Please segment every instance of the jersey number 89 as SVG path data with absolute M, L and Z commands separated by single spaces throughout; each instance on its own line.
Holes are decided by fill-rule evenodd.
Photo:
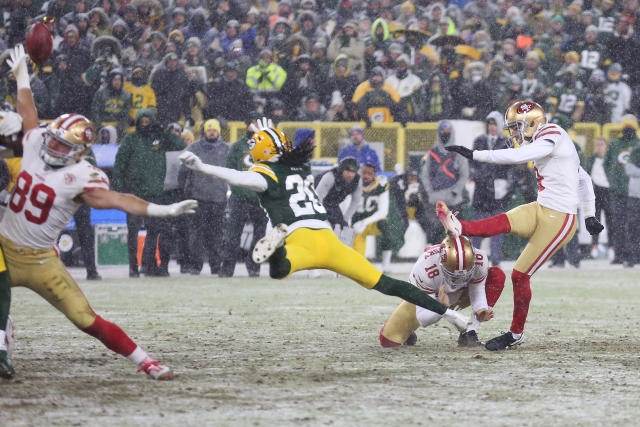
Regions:
M 25 210 L 25 216 L 28 221 L 37 224 L 43 224 L 47 219 L 56 196 L 54 189 L 48 186 L 43 183 L 39 183 L 31 187 L 33 179 L 31 175 L 23 170 L 19 175 L 9 203 L 10 209 L 17 214 L 23 209 L 28 198 L 35 211 L 28 209 Z

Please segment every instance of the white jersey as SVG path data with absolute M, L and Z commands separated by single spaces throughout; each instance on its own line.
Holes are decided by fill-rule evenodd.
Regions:
M 473 160 L 502 164 L 525 163 L 532 160 L 538 183 L 538 195 L 537 200 L 540 205 L 563 213 L 576 214 L 580 200 L 587 200 L 590 196 L 579 191 L 580 179 L 580 169 L 579 158 L 573 142 L 565 130 L 555 124 L 546 124 L 540 126 L 532 138 L 532 142 L 517 149 L 489 150 L 474 151 Z
M 68 224 L 81 203 L 75 200 L 78 195 L 93 189 L 109 189 L 109 182 L 105 173 L 84 160 L 69 166 L 54 168 L 47 165 L 40 156 L 39 151 L 44 138 L 45 129 L 40 128 L 28 131 L 23 140 L 23 154 L 21 170 L 11 196 L 8 207 L 0 224 L 0 233 L 12 241 L 17 245 L 37 249 L 49 249 L 54 247 L 59 234 Z
M 436 299 L 440 288 L 445 283 L 441 263 L 441 245 L 435 245 L 425 249 L 414 265 L 410 274 L 409 282 L 432 297 Z M 469 288 L 469 296 L 472 309 L 474 313 L 479 310 L 488 308 L 485 290 L 485 286 L 488 270 L 487 257 L 485 252 L 480 249 L 474 248 L 475 256 L 475 268 L 472 276 L 468 283 L 463 285 L 454 292 L 447 292 L 450 304 L 454 305 L 458 300 L 465 289 Z

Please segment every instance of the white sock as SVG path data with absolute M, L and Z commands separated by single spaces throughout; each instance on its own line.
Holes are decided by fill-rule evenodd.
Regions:
M 388 271 L 389 267 L 390 267 L 392 252 L 391 250 L 385 250 L 383 251 L 382 252 L 382 267 L 383 271 Z
M 0 330 L 0 350 L 7 350 L 6 343 L 6 333 L 4 330 Z
M 471 319 L 471 323 L 468 327 L 466 331 L 467 332 L 472 331 L 476 331 L 476 333 L 480 325 L 480 323 L 475 314 L 472 314 Z
M 147 353 L 138 346 L 137 346 L 135 350 L 129 355 L 126 357 L 130 360 L 137 365 L 139 365 L 148 357 Z
M 510 331 L 512 335 L 513 338 L 517 339 L 521 338 L 521 337 L 523 333 L 515 333 Z

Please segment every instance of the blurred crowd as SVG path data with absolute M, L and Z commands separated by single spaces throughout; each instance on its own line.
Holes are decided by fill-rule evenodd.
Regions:
M 54 53 L 48 62 L 35 70 L 32 85 L 41 117 L 50 119 L 70 110 L 88 112 L 99 127 L 112 126 L 117 131 L 108 138 L 121 137 L 133 127 L 137 108 L 155 107 L 162 125 L 180 121 L 189 123 L 210 118 L 222 120 L 243 120 L 253 111 L 281 120 L 399 122 L 464 118 L 482 120 L 493 110 L 503 111 L 514 99 L 531 98 L 565 121 L 620 122 L 623 114 L 637 112 L 640 92 L 640 31 L 638 0 L 554 0 L 360 1 L 302 0 L 291 1 L 237 0 L 153 0 L 3 1 L 2 48 L 21 42 L 33 22 L 45 22 L 54 35 Z M 13 82 L 3 73 L 3 97 L 10 96 Z
M 405 226 L 386 228 L 401 237 L 411 217 L 417 219 L 432 244 L 442 232 L 431 214 L 438 198 L 470 218 L 482 218 L 507 209 L 514 200 L 535 200 L 536 180 L 526 168 L 470 164 L 442 147 L 456 142 L 451 119 L 479 120 L 485 123 L 486 133 L 473 142 L 476 149 L 503 149 L 502 113 L 514 100 L 531 99 L 542 105 L 550 118 L 568 130 L 574 122 L 623 123 L 623 136 L 613 141 L 598 139 L 594 154 L 582 164 L 591 173 L 609 234 L 604 246 L 593 240 L 592 257 L 609 256 L 614 263 L 639 264 L 637 216 L 626 212 L 640 205 L 640 145 L 636 117 L 640 106 L 640 2 L 636 0 L 454 0 L 450 1 L 408 0 L 337 1 L 333 0 L 79 0 L 3 0 L 2 7 L 0 96 L 8 103 L 15 103 L 15 83 L 5 64 L 9 47 L 22 42 L 33 23 L 44 22 L 53 34 L 54 51 L 47 63 L 32 67 L 31 85 L 41 119 L 51 119 L 68 112 L 85 113 L 99 130 L 98 143 L 120 143 L 113 174 L 112 187 L 164 204 L 185 197 L 199 199 L 199 215 L 165 224 L 128 216 L 130 276 L 138 277 L 137 232 L 143 226 L 159 251 L 160 264 L 155 261 L 155 245 L 148 245 L 143 254 L 143 273 L 166 276 L 169 254 L 177 250 L 183 273 L 199 274 L 207 260 L 213 273 L 232 276 L 235 263 L 253 243 L 242 230 L 251 222 L 254 238 L 263 234 L 267 221 L 253 193 L 227 187 L 180 170 L 169 186 L 166 153 L 186 149 L 195 151 L 205 162 L 246 170 L 247 136 L 231 145 L 221 139 L 225 121 L 249 121 L 263 115 L 282 121 L 362 121 L 366 123 L 438 121 L 437 145 L 424 156 L 421 165 L 393 178 L 387 188 Z M 340 154 L 332 183 L 354 191 L 372 192 L 381 163 L 364 138 L 364 128 L 351 128 L 350 142 Z M 555 264 L 580 265 L 577 241 L 555 258 Z M 491 261 L 497 266 L 502 258 L 502 236 L 491 241 Z M 364 179 L 360 186 L 342 182 L 342 173 Z M 249 275 L 256 275 L 260 268 L 246 258 Z M 400 240 L 390 238 L 386 251 L 397 250 Z M 352 218 L 341 218 L 338 225 L 350 226 Z M 475 192 L 467 192 L 467 182 L 475 182 Z M 364 220 L 357 229 L 363 232 L 370 224 Z

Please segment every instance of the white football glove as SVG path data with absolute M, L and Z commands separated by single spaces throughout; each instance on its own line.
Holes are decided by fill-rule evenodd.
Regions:
M 159 205 L 151 203 L 147 206 L 147 215 L 153 217 L 175 217 L 184 214 L 193 214 L 198 206 L 198 202 L 195 200 L 188 199 L 190 200 L 186 200 L 168 205 Z
M 29 81 L 29 76 L 26 61 L 28 57 L 22 44 L 19 44 L 10 51 L 10 56 L 6 61 L 15 77 L 17 82 L 17 88 L 30 88 Z
M 271 119 L 264 117 L 262 119 L 258 119 L 256 120 L 256 124 L 251 123 L 248 129 L 255 133 L 261 131 L 265 130 L 269 128 L 274 128 L 273 123 Z
M 190 169 L 198 171 L 202 170 L 204 165 L 200 158 L 194 153 L 189 151 L 184 151 L 178 158 L 184 166 Z

